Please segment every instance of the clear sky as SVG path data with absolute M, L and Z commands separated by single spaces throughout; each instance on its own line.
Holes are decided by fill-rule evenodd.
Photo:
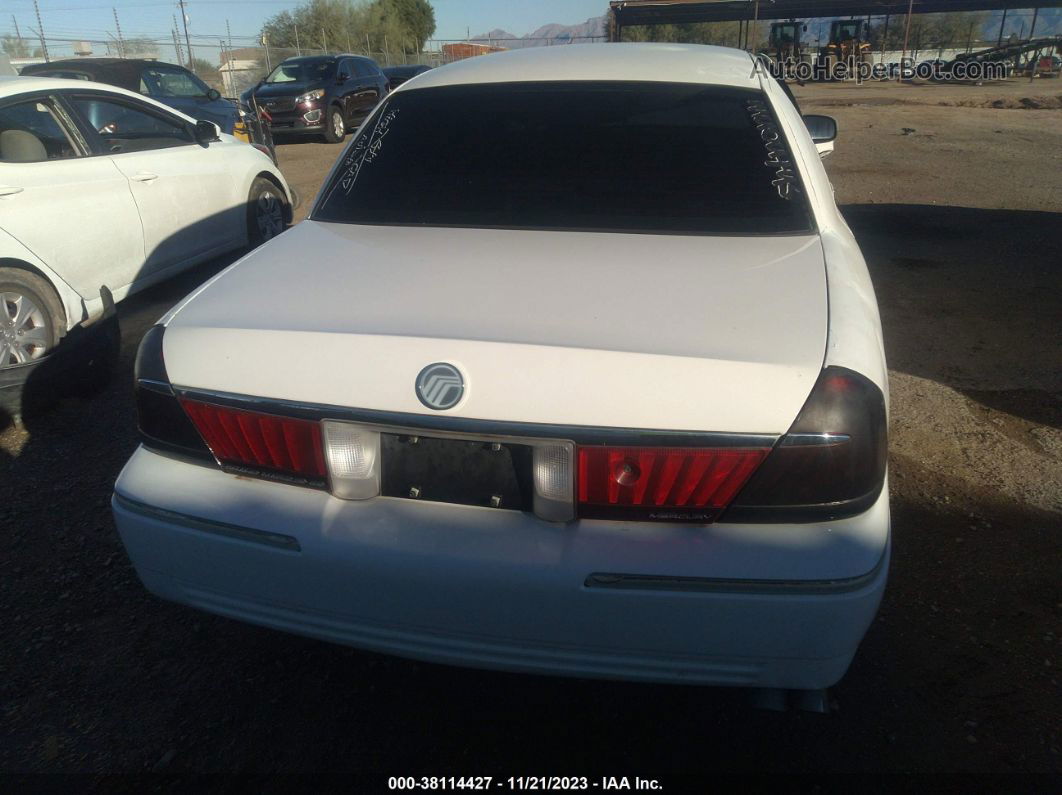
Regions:
M 606 12 L 608 0 L 430 0 L 435 9 L 437 25 L 435 38 L 458 39 L 500 27 L 520 37 L 547 23 L 575 24 Z M 116 8 L 124 37 L 144 35 L 155 38 L 168 38 L 177 10 L 176 0 L 38 0 L 47 37 L 105 39 L 116 30 L 111 7 Z M 226 19 L 231 27 L 234 44 L 240 44 L 236 37 L 256 35 L 265 19 L 282 10 L 297 7 L 295 0 L 185 0 L 192 36 L 226 37 Z M 37 23 L 32 0 L 3 0 L 0 4 L 0 33 L 14 33 L 13 14 L 16 18 L 23 38 L 33 38 Z

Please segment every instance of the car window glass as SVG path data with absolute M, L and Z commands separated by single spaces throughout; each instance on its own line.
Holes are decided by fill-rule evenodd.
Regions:
M 348 59 L 341 62 L 338 69 L 337 76 L 349 78 L 354 75 L 353 65 L 352 61 Z
M 152 66 L 144 69 L 142 76 L 142 81 L 147 83 L 150 95 L 159 97 L 174 98 L 200 98 L 205 96 L 209 88 L 190 73 L 182 69 L 167 68 L 160 66 Z
M 297 82 L 309 82 L 326 79 L 332 76 L 336 64 L 332 61 L 316 61 L 308 62 L 295 61 L 279 64 L 265 80 L 266 84 Z
M 763 92 L 697 84 L 633 82 L 559 82 L 450 86 L 395 93 L 353 143 L 323 193 L 313 219 L 348 223 L 723 234 L 795 234 L 808 232 L 814 225 L 801 178 Z
M 32 76 L 52 77 L 68 79 L 90 80 L 90 76 L 86 73 L 74 71 L 58 69 L 50 70 L 34 71 Z
M 73 104 L 86 120 L 89 126 L 99 134 L 105 151 L 113 153 L 159 149 L 184 145 L 193 143 L 194 138 L 182 121 L 169 119 L 157 114 L 136 108 L 132 104 L 93 96 L 73 97 Z
M 356 75 L 359 77 L 365 77 L 370 75 L 371 71 L 368 66 L 367 62 L 360 60 L 355 61 L 356 67 Z
M 19 103 L 0 108 L 0 160 L 7 162 L 35 162 L 76 157 L 78 153 L 49 103 L 45 101 L 34 100 Z

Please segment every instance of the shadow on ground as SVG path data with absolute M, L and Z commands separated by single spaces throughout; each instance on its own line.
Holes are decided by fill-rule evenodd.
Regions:
M 889 368 L 954 387 L 980 404 L 1058 428 L 1062 407 L 1062 289 L 1062 213 L 981 209 L 927 205 L 863 205 L 841 207 L 861 246 L 878 294 Z

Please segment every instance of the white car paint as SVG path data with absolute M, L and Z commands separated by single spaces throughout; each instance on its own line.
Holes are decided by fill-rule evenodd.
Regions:
M 30 162 L 0 162 L 0 259 L 14 261 L 43 275 L 55 290 L 66 312 L 66 330 L 97 317 L 103 309 L 99 288 L 106 285 L 117 300 L 206 259 L 247 244 L 246 200 L 254 178 L 267 173 L 291 197 L 286 182 L 267 155 L 221 132 L 217 140 L 206 146 L 195 144 L 144 151 Z M 23 96 L 74 90 L 129 100 L 151 108 L 178 123 L 196 124 L 194 119 L 149 98 L 108 85 L 50 78 L 0 78 L 0 105 Z
M 821 245 L 816 236 L 741 238 L 425 228 L 395 229 L 305 221 L 276 241 L 269 257 L 229 269 L 206 291 L 175 313 L 165 340 L 169 376 L 176 384 L 275 398 L 416 413 L 427 412 L 401 375 L 425 361 L 452 360 L 470 376 L 466 397 L 452 413 L 477 418 L 560 424 L 775 433 L 786 431 L 821 369 L 826 340 L 826 288 Z M 328 286 L 313 292 L 311 312 L 304 300 L 290 301 L 289 265 L 310 250 L 337 253 L 305 260 L 299 272 L 306 285 Z M 647 261 L 656 261 L 657 277 L 634 290 L 618 273 L 637 273 Z M 286 378 L 277 380 L 272 362 L 288 361 Z M 703 289 L 675 289 L 675 284 L 703 285 Z M 687 383 L 699 399 L 674 386 Z M 358 362 L 357 367 L 334 367 L 335 362 Z M 216 355 L 197 356 L 206 344 Z
M 446 414 L 452 428 L 482 420 L 624 429 L 782 434 L 789 429 L 824 365 L 846 366 L 888 390 L 880 324 L 866 265 L 836 206 L 817 151 L 796 110 L 773 81 L 761 81 L 747 53 L 686 45 L 575 45 L 471 59 L 427 73 L 394 93 L 443 85 L 536 80 L 643 80 L 714 84 L 763 90 L 787 138 L 817 223 L 815 235 L 742 237 L 378 227 L 308 221 L 220 274 L 167 315 L 162 354 L 173 386 L 285 401 L 398 412 L 405 417 L 432 416 L 413 394 L 413 377 L 427 362 L 451 361 L 469 377 L 464 398 Z M 558 526 L 527 513 L 384 497 L 354 503 L 320 491 L 233 475 L 141 447 L 116 483 L 114 509 L 120 533 L 143 583 L 159 596 L 239 619 L 351 645 L 436 661 L 525 671 L 666 681 L 811 689 L 828 686 L 841 678 L 877 609 L 887 578 L 890 543 L 887 481 L 871 506 L 858 515 L 827 521 L 760 524 L 720 521 L 705 526 L 585 519 Z M 663 578 L 697 578 L 710 584 L 698 590 L 593 587 L 587 578 L 595 572 L 631 572 Z M 263 539 L 292 538 L 297 550 L 263 543 Z M 304 277 L 298 292 L 289 290 L 289 273 Z M 314 252 L 292 266 L 296 251 Z M 623 279 L 647 271 L 653 279 Z

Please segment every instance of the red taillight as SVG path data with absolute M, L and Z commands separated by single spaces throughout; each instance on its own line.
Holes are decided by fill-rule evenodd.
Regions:
M 182 399 L 182 406 L 213 453 L 220 462 L 245 466 L 313 479 L 324 479 L 326 474 L 320 426 L 318 422 L 277 416 L 229 408 Z
M 658 520 L 709 521 L 727 505 L 767 454 L 767 449 L 607 447 L 579 447 L 578 452 L 578 499 L 580 516 Z

